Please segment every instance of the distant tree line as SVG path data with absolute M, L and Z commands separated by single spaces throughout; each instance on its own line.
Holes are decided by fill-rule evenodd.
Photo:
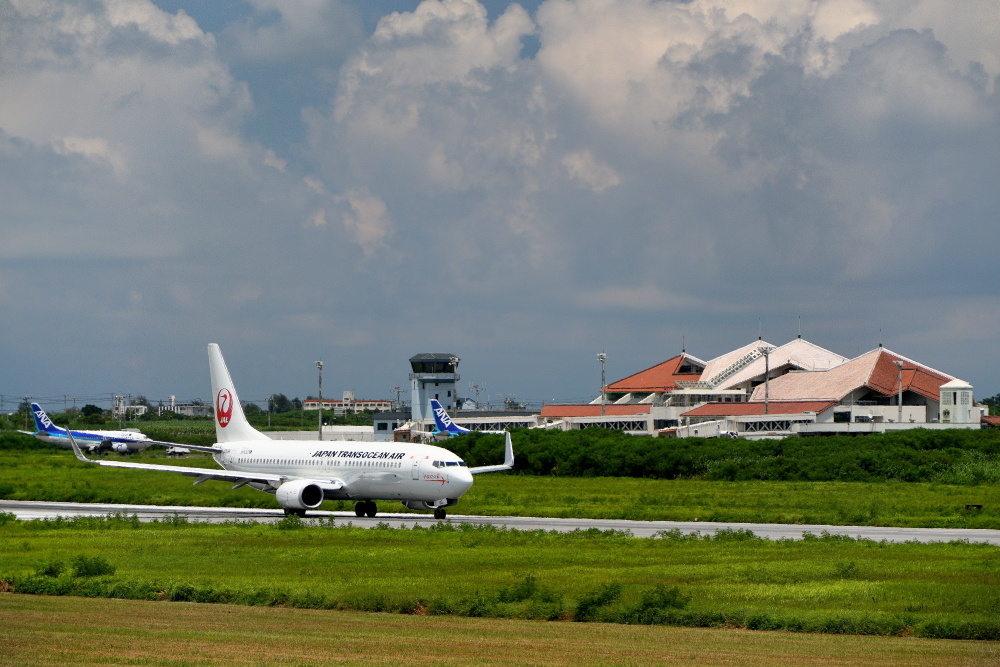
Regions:
M 1000 430 L 940 430 L 914 429 L 893 433 L 852 436 L 793 437 L 777 440 L 763 440 L 642 437 L 596 428 L 570 431 L 517 429 L 513 433 L 516 472 L 533 475 L 641 477 L 667 479 L 818 481 L 940 481 L 967 484 L 1000 482 Z M 470 466 L 493 465 L 503 460 L 503 436 L 474 434 L 451 439 L 442 444 L 462 457 Z

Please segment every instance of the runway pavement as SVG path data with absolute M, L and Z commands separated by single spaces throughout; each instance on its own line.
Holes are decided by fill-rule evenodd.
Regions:
M 662 531 L 678 530 L 684 533 L 712 534 L 721 529 L 745 529 L 767 539 L 802 539 L 804 533 L 820 534 L 825 531 L 831 534 L 893 542 L 943 542 L 957 540 L 988 543 L 1000 546 L 1000 530 L 920 528 L 704 522 L 642 521 L 611 519 L 546 518 L 501 516 L 495 517 L 450 514 L 447 519 L 455 523 L 490 524 L 524 531 L 537 530 L 565 532 L 590 529 L 628 531 L 636 537 L 651 537 Z M 283 511 L 277 509 L 101 504 L 0 500 L 0 512 L 10 512 L 23 520 L 81 516 L 102 516 L 112 513 L 134 514 L 142 521 L 160 520 L 177 515 L 185 516 L 191 521 L 215 523 L 234 521 L 274 522 L 283 518 Z M 379 513 L 376 518 L 358 518 L 351 512 L 314 511 L 308 513 L 307 518 L 330 520 L 367 528 L 383 522 L 395 527 L 429 526 L 437 522 L 430 514 Z M 381 508 L 393 507 L 395 503 L 382 503 Z

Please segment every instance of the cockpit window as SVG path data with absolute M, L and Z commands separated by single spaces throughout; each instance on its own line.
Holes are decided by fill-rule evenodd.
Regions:
M 467 467 L 466 463 L 462 461 L 435 461 L 431 464 L 436 468 L 461 466 L 462 467 Z

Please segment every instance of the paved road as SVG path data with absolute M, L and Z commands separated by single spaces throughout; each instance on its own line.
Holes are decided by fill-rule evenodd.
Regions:
M 629 531 L 637 537 L 650 537 L 661 531 L 680 530 L 683 534 L 698 531 L 704 534 L 712 534 L 721 529 L 747 529 L 759 536 L 771 539 L 801 539 L 804 533 L 818 534 L 824 531 L 834 534 L 893 542 L 915 541 L 920 542 L 937 542 L 959 540 L 988 543 L 1000 546 L 1000 530 L 912 528 L 704 522 L 641 521 L 606 519 L 581 519 L 518 517 L 491 517 L 450 514 L 448 519 L 457 523 L 490 524 L 520 530 L 540 530 L 566 532 L 591 529 Z M 112 513 L 134 514 L 142 521 L 167 518 L 177 514 L 186 516 L 191 521 L 218 523 L 228 521 L 242 521 L 275 522 L 283 517 L 282 510 L 205 507 L 70 503 L 0 500 L 0 511 L 13 513 L 23 520 L 78 516 L 102 516 Z M 358 518 L 351 512 L 309 512 L 309 517 L 335 520 L 342 523 L 350 522 L 359 527 L 371 527 L 381 522 L 396 526 L 430 525 L 436 522 L 429 514 L 380 513 L 376 518 Z

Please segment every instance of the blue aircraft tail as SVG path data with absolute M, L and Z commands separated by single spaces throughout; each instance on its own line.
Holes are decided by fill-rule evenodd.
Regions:
M 444 432 L 456 435 L 469 433 L 469 430 L 460 427 L 455 424 L 438 400 L 432 398 L 430 401 L 436 425 L 438 432 Z
M 31 403 L 31 407 L 35 422 L 37 431 L 41 432 L 56 433 L 63 433 L 65 430 L 55 426 L 43 409 L 36 403 Z

